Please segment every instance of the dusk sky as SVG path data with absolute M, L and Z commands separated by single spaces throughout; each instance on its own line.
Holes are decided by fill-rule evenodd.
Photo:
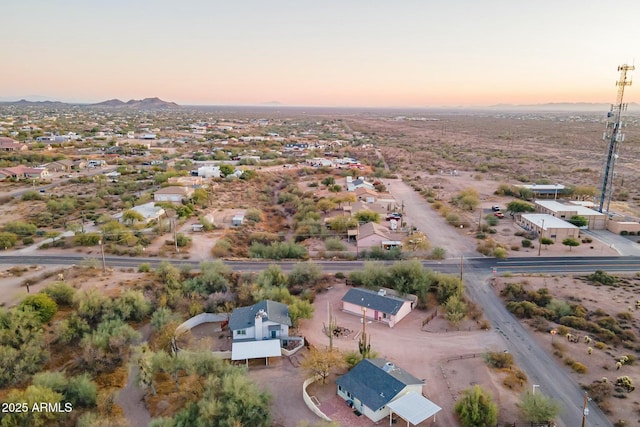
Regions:
M 5 99 L 39 95 L 56 101 L 97 102 L 112 98 L 128 100 L 155 96 L 181 104 L 248 105 L 276 101 L 286 105 L 410 107 L 541 103 L 552 102 L 615 102 L 617 66 L 640 58 L 640 1 L 550 0 L 521 1 L 505 0 L 305 1 L 254 0 L 234 1 L 197 0 L 173 1 L 158 0 L 98 1 L 74 0 L 7 0 L 1 8 L 0 45 L 4 63 L 0 70 L 0 98 Z M 632 85 L 626 92 L 625 101 L 640 102 L 640 88 Z

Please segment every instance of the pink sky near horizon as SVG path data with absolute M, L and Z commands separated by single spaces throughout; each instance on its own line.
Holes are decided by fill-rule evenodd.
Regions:
M 441 4 L 416 0 L 393 3 L 381 1 L 315 2 L 286 0 L 269 2 L 250 0 L 237 3 L 193 0 L 178 4 L 164 0 L 114 0 L 103 4 L 77 0 L 23 1 L 4 4 L 0 38 L 8 65 L 0 69 L 0 97 L 4 99 L 37 95 L 64 101 L 97 102 L 116 97 L 123 100 L 156 97 L 181 104 L 242 105 L 276 101 L 286 105 L 404 107 L 456 105 L 528 104 L 554 102 L 615 102 L 618 65 L 633 61 L 640 46 L 640 28 L 635 21 L 640 15 L 640 3 L 626 0 L 616 3 L 616 19 L 601 19 L 612 6 L 610 2 L 568 0 L 561 2 L 541 0 L 531 4 L 501 0 L 471 1 L 459 0 Z M 625 102 L 640 102 L 640 91 L 633 86 L 626 90 Z

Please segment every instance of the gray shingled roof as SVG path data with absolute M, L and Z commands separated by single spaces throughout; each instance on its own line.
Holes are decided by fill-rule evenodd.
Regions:
M 234 309 L 229 319 L 229 330 L 236 330 L 245 329 L 254 326 L 256 313 L 262 310 L 266 313 L 266 318 L 263 320 L 269 320 L 274 322 L 291 326 L 291 322 L 287 305 L 277 302 L 268 300 L 264 300 L 253 305 Z
M 364 359 L 346 374 L 337 379 L 336 383 L 351 394 L 369 408 L 376 411 L 386 405 L 398 395 L 407 385 L 418 384 L 422 384 L 423 382 L 402 369 L 391 364 L 386 359 Z M 390 367 L 387 372 L 383 367 L 388 363 Z
M 378 295 L 378 293 L 367 289 L 357 288 L 352 288 L 343 296 L 342 301 L 343 301 L 365 307 L 385 313 L 395 315 L 407 300 L 395 296 L 387 295 Z

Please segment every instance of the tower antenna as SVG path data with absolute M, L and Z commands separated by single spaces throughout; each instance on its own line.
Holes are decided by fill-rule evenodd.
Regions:
M 624 135 L 621 131 L 622 126 L 621 117 L 623 111 L 626 111 L 628 105 L 623 103 L 624 89 L 632 84 L 631 78 L 627 76 L 627 72 L 635 70 L 635 66 L 625 64 L 618 67 L 620 73 L 620 77 L 616 84 L 618 88 L 616 103 L 611 106 L 611 110 L 607 115 L 606 129 L 603 135 L 603 140 L 608 141 L 609 145 L 605 162 L 602 172 L 598 211 L 602 213 L 605 212 L 609 213 L 610 203 L 611 201 L 615 162 L 618 157 L 619 146 L 624 140 Z

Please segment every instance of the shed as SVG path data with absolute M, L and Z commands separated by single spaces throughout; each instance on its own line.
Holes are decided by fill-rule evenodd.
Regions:
M 242 214 L 236 214 L 238 215 L 234 215 L 232 219 L 232 225 L 235 226 L 239 226 L 243 224 L 244 219 L 244 215 Z

